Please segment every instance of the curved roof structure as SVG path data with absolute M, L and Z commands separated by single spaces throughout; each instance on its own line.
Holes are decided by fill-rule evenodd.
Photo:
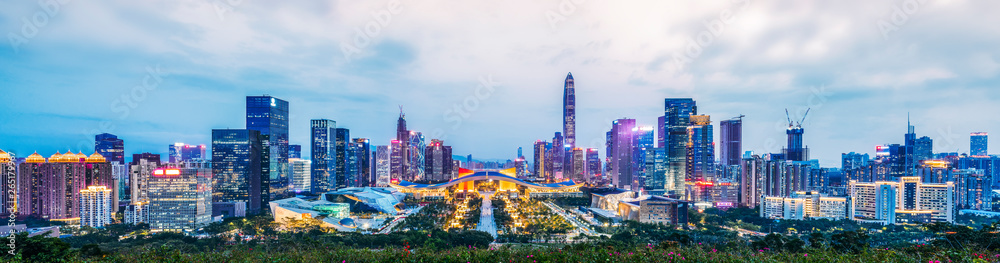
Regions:
M 433 184 L 419 184 L 400 180 L 399 183 L 391 186 L 409 189 L 433 190 L 446 188 L 463 182 L 487 180 L 496 180 L 509 182 L 529 188 L 540 189 L 546 189 L 555 190 L 576 187 L 582 185 L 570 180 L 556 183 L 544 184 L 533 183 L 525 181 L 498 171 L 476 171 L 445 183 Z

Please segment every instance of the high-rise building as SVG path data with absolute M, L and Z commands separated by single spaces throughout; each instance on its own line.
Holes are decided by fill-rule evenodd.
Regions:
M 423 180 L 425 176 L 425 160 L 424 152 L 426 148 L 425 139 L 422 133 L 420 132 L 411 131 L 409 137 L 408 148 L 406 152 L 408 155 L 408 160 L 405 162 L 407 166 L 406 175 L 407 180 L 412 181 Z
M 164 168 L 155 170 L 150 180 L 150 199 L 148 216 L 151 232 L 167 231 L 180 232 L 191 232 L 212 222 L 213 170 L 205 167 L 200 168 Z M 213 156 L 215 152 L 215 146 L 213 146 Z
M 392 157 L 392 167 L 391 171 L 393 179 L 403 179 L 412 180 L 412 178 L 405 178 L 409 169 L 410 154 L 408 152 L 410 148 L 409 143 L 411 138 L 410 133 L 406 126 L 405 116 L 402 110 L 402 106 L 400 106 L 400 114 L 397 120 L 396 145 L 391 146 L 391 150 L 394 151 Z M 469 160 L 471 163 L 471 154 Z
M 657 148 L 646 148 L 645 165 L 646 166 L 645 170 L 647 179 L 644 185 L 645 190 L 654 195 L 661 195 L 666 193 L 665 187 L 666 181 L 666 163 L 665 148 L 659 147 Z
M 533 168 L 532 172 L 536 178 L 548 178 L 545 174 L 546 155 L 547 143 L 546 141 L 538 140 L 534 143 L 533 158 Z
M 375 180 L 374 187 L 388 187 L 390 181 L 391 175 L 391 161 L 390 156 L 392 155 L 392 151 L 389 145 L 380 145 L 376 146 L 375 155 L 375 172 Z
M 720 161 L 723 166 L 740 165 L 742 161 L 742 118 L 737 117 L 729 120 L 720 121 Z
M 876 222 L 885 224 L 910 223 L 954 222 L 956 200 L 955 199 L 956 190 L 953 183 L 936 184 L 922 183 L 919 177 L 901 177 L 896 181 L 882 181 L 866 183 L 854 181 L 849 181 L 849 191 L 851 199 L 851 211 L 848 215 L 854 220 L 865 222 Z
M 8 153 L 0 149 L 0 182 L 3 182 L 3 187 L 0 187 L 0 191 L 4 193 L 10 193 L 18 190 L 17 177 L 17 168 L 14 162 L 16 158 L 13 154 Z M 17 199 L 16 196 L 8 194 L 0 194 L 0 204 L 7 208 L 15 207 Z M 4 211 L 0 211 L 0 215 L 7 216 L 11 213 L 9 209 L 1 209 Z
M 171 163 L 183 162 L 188 161 L 195 159 L 207 159 L 206 152 L 206 145 L 195 145 L 180 143 L 176 143 L 168 146 L 168 161 Z
M 632 159 L 633 155 L 635 128 L 636 128 L 635 119 L 630 119 L 624 118 L 613 121 L 611 133 L 612 135 L 612 153 L 609 165 L 613 165 L 612 170 L 610 175 L 612 183 L 615 187 L 624 188 L 627 190 L 638 190 L 632 189 L 633 179 Z
M 212 175 L 213 183 L 212 202 L 243 202 L 247 204 L 248 214 L 252 215 L 262 213 L 263 204 L 269 203 L 269 185 L 266 161 L 271 155 L 266 146 L 266 136 L 255 130 L 237 129 L 213 129 L 212 134 Z
M 915 160 L 918 164 L 921 161 L 926 160 L 933 159 L 933 141 L 930 137 L 924 136 L 915 140 L 914 154 Z
M 866 169 L 870 158 L 867 153 L 863 154 L 853 152 L 849 153 L 842 153 L 842 165 L 841 169 L 847 181 L 854 180 L 861 181 L 862 175 L 866 173 Z
M 115 212 L 112 209 L 112 190 L 104 186 L 88 186 L 87 189 L 80 190 L 79 195 L 80 221 L 80 225 L 97 228 L 102 228 L 106 225 L 111 223 L 111 215 Z
M 686 181 L 697 182 L 699 181 L 706 182 L 714 180 L 714 163 L 715 157 L 714 152 L 713 127 L 711 123 L 709 115 L 690 115 L 690 125 L 688 128 L 688 136 L 689 140 L 687 145 Z
M 301 145 L 289 145 L 289 158 L 296 158 L 301 159 Z
M 372 166 L 372 149 L 369 138 L 355 138 L 353 139 L 355 146 L 355 152 L 358 159 L 358 176 L 360 184 L 358 185 L 361 187 L 369 187 L 375 184 L 375 178 L 373 177 Z
M 565 154 L 566 156 L 564 138 L 561 132 L 555 132 L 555 134 L 552 141 L 553 141 L 551 150 L 552 154 L 551 155 L 553 166 L 552 181 L 560 181 L 563 179 L 563 175 L 565 168 Z
M 389 157 L 390 173 L 390 181 L 394 179 L 397 180 L 405 180 L 406 169 L 406 165 L 405 163 L 407 159 L 405 154 L 406 150 L 404 146 L 408 144 L 398 140 L 393 140 L 390 142 L 389 149 L 390 153 Z
M 118 164 L 124 164 L 125 161 L 124 156 L 124 141 L 113 134 L 103 133 L 95 136 L 95 152 L 103 156 L 111 162 Z
M 361 187 L 360 170 L 360 166 L 358 152 L 360 150 L 357 144 L 355 144 L 352 140 L 348 140 L 345 157 L 345 167 L 346 172 L 345 177 L 346 187 Z
M 334 188 L 341 188 L 348 187 L 349 178 L 347 163 L 350 139 L 349 129 L 343 128 L 337 128 L 335 131 L 335 167 L 337 175 L 335 181 Z
M 425 169 L 426 181 L 437 182 L 442 182 L 451 180 L 453 162 L 452 157 L 452 150 L 451 146 L 445 146 L 442 140 L 432 139 L 429 145 L 426 146 L 425 151 Z
M 565 139 L 564 145 L 565 144 L 570 146 L 567 148 L 575 148 L 575 140 L 576 136 L 575 129 L 575 89 L 574 80 L 572 74 L 568 73 L 564 82 L 563 113 L 563 135 Z
M 311 187 L 311 162 L 312 161 L 298 158 L 290 158 L 289 160 L 292 171 L 292 183 L 293 189 L 295 193 L 310 193 L 312 188 Z
M 975 156 L 988 156 L 987 148 L 988 149 L 988 132 L 975 132 L 970 134 L 970 155 Z
M 650 179 L 647 173 L 647 150 L 653 148 L 654 144 L 654 128 L 649 126 L 637 126 L 632 129 L 632 154 L 631 158 L 632 190 L 637 191 L 640 189 L 646 189 L 647 180 Z
M 956 187 L 956 204 L 958 209 L 966 209 L 990 211 L 992 210 L 991 200 L 993 199 L 993 195 L 992 186 L 993 178 L 983 170 L 975 169 L 963 169 L 959 170 L 954 170 L 954 176 Z
M 158 154 L 153 162 L 153 158 L 133 158 L 130 164 L 130 177 L 132 180 L 129 189 L 131 198 L 129 200 L 133 203 L 139 202 L 144 203 L 149 203 L 148 194 L 148 183 L 149 179 L 152 175 L 153 171 L 161 167 Z
M 336 121 L 325 119 L 313 119 L 311 123 L 311 180 L 310 185 L 312 194 L 319 194 L 334 190 L 336 183 L 335 179 L 337 174 L 336 167 Z
M 99 154 L 95 153 L 88 157 L 80 153 L 76 154 L 69 152 L 62 154 L 57 152 L 47 160 L 36 153 L 28 156 L 19 168 L 18 184 L 19 194 L 18 205 L 19 215 L 36 215 L 51 220 L 79 218 L 81 210 L 79 202 L 81 190 L 89 186 L 103 186 L 111 190 L 111 196 L 117 196 L 117 185 L 114 180 L 111 170 L 111 164 Z M 110 202 L 113 207 L 117 207 L 117 198 L 113 198 Z
M 603 172 L 601 161 L 598 150 L 594 148 L 588 148 L 586 153 L 587 171 L 587 182 L 593 183 L 598 182 Z
M 673 197 L 683 197 L 685 194 L 685 181 L 687 170 L 686 166 L 687 162 L 687 145 L 689 141 L 688 128 L 690 124 L 690 115 L 697 115 L 697 108 L 696 103 L 693 99 L 687 98 L 667 98 L 665 101 L 664 125 L 666 133 L 664 144 L 667 164 L 665 189 L 667 194 Z
M 267 135 L 266 147 L 268 151 L 268 168 L 269 200 L 278 200 L 289 196 L 288 186 L 290 182 L 290 172 L 288 164 L 289 126 L 289 105 L 287 101 L 268 96 L 246 96 L 246 129 L 258 131 L 262 135 Z
M 763 196 L 763 185 L 765 160 L 760 156 L 753 154 L 753 152 L 747 151 L 743 156 L 743 168 L 740 180 L 740 189 L 739 202 L 742 207 L 746 207 L 753 208 L 758 206 L 761 202 L 760 197 Z
M 588 168 L 585 157 L 585 151 L 581 148 L 573 148 L 571 156 L 572 156 L 572 173 L 569 178 L 575 182 L 582 183 L 587 182 L 589 178 L 587 175 L 587 168 Z

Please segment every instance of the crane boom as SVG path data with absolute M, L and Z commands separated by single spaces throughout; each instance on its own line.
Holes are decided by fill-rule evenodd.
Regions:
M 805 121 L 806 117 L 811 109 L 812 108 L 808 108 L 804 115 L 803 114 L 802 120 L 798 123 L 798 127 L 799 125 L 801 128 L 801 124 Z

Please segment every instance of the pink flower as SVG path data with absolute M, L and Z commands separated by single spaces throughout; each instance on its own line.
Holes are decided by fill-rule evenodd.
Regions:
M 809 255 L 807 253 L 803 255 L 806 257 Z

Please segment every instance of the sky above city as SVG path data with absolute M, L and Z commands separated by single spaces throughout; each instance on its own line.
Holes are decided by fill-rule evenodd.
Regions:
M 290 140 L 308 154 L 310 119 L 334 119 L 354 137 L 371 138 L 374 145 L 387 145 L 394 136 L 400 104 L 411 129 L 423 132 L 428 139 L 443 139 L 459 155 L 471 154 L 478 159 L 514 159 L 519 146 L 530 162 L 533 142 L 550 139 L 562 128 L 562 91 L 565 74 L 572 72 L 576 82 L 577 146 L 598 148 L 604 156 L 605 135 L 615 118 L 635 118 L 640 125 L 652 126 L 663 113 L 664 98 L 689 97 L 697 101 L 699 114 L 710 114 L 718 135 L 718 121 L 744 115 L 744 149 L 761 153 L 778 152 L 785 143 L 786 107 L 797 122 L 808 107 L 804 141 L 824 167 L 839 167 L 841 152 L 874 152 L 876 144 L 903 143 L 908 113 L 918 135 L 934 138 L 935 152 L 969 152 L 969 132 L 1000 132 L 1000 76 L 1000 1 L 653 1 L 565 0 L 484 2 L 478 1 L 270 1 L 248 0 L 182 1 L 5 1 L 0 9 L 0 32 L 6 36 L 0 47 L 0 148 L 23 157 L 36 151 L 47 156 L 59 151 L 92 153 L 94 135 L 108 131 L 126 140 L 126 154 L 145 152 L 165 154 L 170 143 L 210 144 L 211 128 L 245 128 L 245 96 L 267 94 L 290 102 Z M 1000 142 L 990 141 L 990 153 L 996 155 Z

